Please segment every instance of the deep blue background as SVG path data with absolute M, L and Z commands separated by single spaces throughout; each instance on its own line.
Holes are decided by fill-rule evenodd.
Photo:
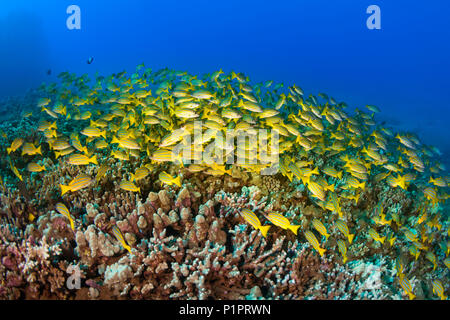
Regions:
M 449 158 L 450 68 L 450 1 L 357 0 L 261 1 L 229 0 L 225 1 L 120 0 L 2 0 L 0 6 L 0 96 L 15 95 L 37 86 L 43 81 L 53 81 L 60 71 L 94 74 L 97 70 L 102 74 L 131 70 L 141 62 L 154 69 L 166 67 L 200 73 L 218 70 L 244 72 L 254 81 L 274 80 L 301 86 L 307 94 L 324 92 L 354 107 L 375 104 L 383 111 L 380 117 L 399 128 L 415 131 L 427 143 L 435 143 Z M 66 29 L 66 8 L 74 3 L 81 7 L 82 28 L 79 32 Z M 366 8 L 372 3 L 381 7 L 382 30 L 368 30 L 366 26 Z M 85 63 L 90 55 L 96 59 L 91 66 Z M 52 76 L 45 75 L 48 68 L 53 70 Z

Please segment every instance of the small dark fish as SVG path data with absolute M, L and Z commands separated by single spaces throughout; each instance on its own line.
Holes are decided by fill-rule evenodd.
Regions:
M 92 64 L 92 63 L 94 59 L 95 58 L 91 57 L 87 60 L 87 64 Z
M 46 74 L 50 76 L 52 74 L 52 70 L 50 69 L 48 69 L 46 73 L 48 73 Z

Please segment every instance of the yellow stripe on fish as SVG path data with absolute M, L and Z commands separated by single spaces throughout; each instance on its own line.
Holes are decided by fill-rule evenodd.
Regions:
M 16 138 L 16 140 L 15 138 L 8 149 L 7 147 L 7 153 L 9 154 L 13 152 L 14 152 L 21 147 L 24 142 L 25 141 L 21 138 Z
M 412 286 L 410 282 L 406 277 L 405 275 L 401 274 L 399 276 L 399 283 L 400 285 L 408 296 L 410 300 L 413 300 L 415 297 Z
M 372 228 L 370 228 L 368 232 L 371 237 L 376 241 L 381 243 L 382 244 L 384 243 L 385 237 L 380 237 L 380 236 L 376 230 Z
M 244 207 L 241 211 L 241 216 L 251 225 L 256 229 L 261 231 L 261 233 L 265 238 L 267 235 L 267 233 L 270 228 L 270 225 L 263 226 L 258 218 L 254 212 L 249 209 L 245 208 Z
M 41 172 L 46 170 L 45 166 L 42 166 L 36 163 L 35 163 L 32 162 L 27 165 L 27 170 L 30 172 Z
M 137 169 L 134 174 L 131 174 L 131 181 L 136 181 L 141 180 L 148 176 L 150 174 L 150 170 L 146 167 L 145 166 Z
M 89 176 L 85 174 L 81 174 L 77 176 L 68 184 L 70 185 L 64 185 L 60 184 L 61 192 L 61 196 L 70 191 L 71 192 L 75 192 L 82 189 L 87 187 L 91 184 L 92 180 L 93 179 Z
M 116 224 L 112 228 L 113 233 L 116 238 L 129 253 L 131 253 L 131 248 L 127 243 L 122 233 Z
M 67 207 L 62 203 L 57 203 L 55 207 L 57 211 L 68 219 L 69 219 L 70 225 L 72 230 L 75 230 L 74 225 L 74 221 Z
M 279 213 L 270 213 L 265 217 L 271 222 L 275 225 L 281 228 L 290 230 L 295 234 L 297 235 L 298 227 L 299 229 L 300 225 L 292 225 L 288 219 Z
M 344 240 L 340 239 L 337 240 L 338 248 L 339 251 L 343 257 L 343 263 L 345 264 L 347 260 L 347 247 Z
M 86 165 L 90 163 L 92 163 L 98 165 L 97 159 L 96 155 L 95 155 L 90 158 L 87 155 L 83 154 L 72 154 L 67 158 L 67 162 L 70 164 L 75 165 Z
M 315 250 L 319 252 L 320 256 L 324 256 L 323 255 L 326 251 L 326 249 L 320 247 L 319 241 L 317 240 L 316 236 L 309 230 L 304 233 L 307 240 L 313 247 Z
M 434 280 L 432 281 L 433 293 L 435 294 L 442 300 L 447 300 L 447 296 L 445 296 L 444 291 L 444 287 L 441 281 L 439 280 Z
M 174 184 L 178 186 L 179 187 L 181 187 L 181 178 L 180 176 L 174 177 L 166 172 L 164 171 L 159 174 L 159 180 L 163 183 L 170 185 Z
M 321 221 L 316 218 L 312 221 L 313 226 L 321 235 L 326 237 L 327 241 L 330 235 L 327 231 L 326 228 Z
M 120 188 L 126 191 L 136 192 L 140 192 L 140 187 L 137 187 L 133 182 L 124 180 L 125 181 L 121 181 L 119 185 Z

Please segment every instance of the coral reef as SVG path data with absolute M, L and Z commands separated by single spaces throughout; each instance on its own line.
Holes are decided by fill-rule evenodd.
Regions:
M 0 125 L 0 299 L 394 299 L 437 299 L 441 298 L 434 291 L 435 281 L 441 279 L 444 293 L 448 292 L 449 260 L 448 178 L 444 167 L 436 160 L 437 148 L 422 145 L 414 134 L 395 135 L 374 121 L 376 107 L 368 105 L 371 115 L 357 110 L 352 117 L 343 112 L 346 105 L 324 95 L 306 97 L 298 86 L 291 86 L 287 94 L 260 84 L 250 86 L 244 75 L 215 73 L 201 78 L 165 69 L 154 73 L 148 70 L 128 77 L 123 73 L 106 78 L 100 76 L 91 88 L 86 77 L 62 73 L 59 84 L 51 84 L 7 102 L 14 109 Z M 205 118 L 209 127 L 203 131 L 212 137 L 229 128 L 250 132 L 257 128 L 272 128 L 281 135 L 278 171 L 265 176 L 266 165 L 187 163 L 168 160 L 167 150 L 195 130 L 188 118 Z M 243 143 L 232 150 L 250 150 L 252 145 Z M 156 96 L 146 89 L 151 82 Z

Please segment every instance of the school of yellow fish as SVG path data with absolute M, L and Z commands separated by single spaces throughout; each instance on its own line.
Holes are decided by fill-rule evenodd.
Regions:
M 381 111 L 376 106 L 368 105 L 365 111 L 356 109 L 353 115 L 345 111 L 347 105 L 324 94 L 306 96 L 301 88 L 295 85 L 289 87 L 269 81 L 253 85 L 243 73 L 225 74 L 222 70 L 199 77 L 182 72 L 165 69 L 154 72 L 140 64 L 130 76 L 124 72 L 107 77 L 97 76 L 92 83 L 87 75 L 79 76 L 65 72 L 58 76 L 60 82 L 41 86 L 42 98 L 36 103 L 40 110 L 38 128 L 41 139 L 37 141 L 26 141 L 20 137 L 11 141 L 6 151 L 10 156 L 18 152 L 29 161 L 27 166 L 19 171 L 10 157 L 10 168 L 20 181 L 27 171 L 39 175 L 50 169 L 42 164 L 43 157 L 50 157 L 79 168 L 78 174 L 58 187 L 63 200 L 65 194 L 93 186 L 95 181 L 100 182 L 111 168 L 111 161 L 128 161 L 132 158 L 140 159 L 143 165 L 128 174 L 127 179 L 118 182 L 121 189 L 131 192 L 141 192 L 140 181 L 149 175 L 159 164 L 166 163 L 194 173 L 218 176 L 231 175 L 236 170 L 258 174 L 272 165 L 267 154 L 252 140 L 261 128 L 277 133 L 277 143 L 273 135 L 266 136 L 264 142 L 271 146 L 270 155 L 279 157 L 278 172 L 296 186 L 303 186 L 311 202 L 323 209 L 323 217 L 312 220 L 309 229 L 301 229 L 303 236 L 321 256 L 331 249 L 341 255 L 343 264 L 349 261 L 347 250 L 357 238 L 365 238 L 368 245 L 389 243 L 392 248 L 398 240 L 407 241 L 413 262 L 422 256 L 432 264 L 433 271 L 440 262 L 449 268 L 449 230 L 444 234 L 441 229 L 448 228 L 448 217 L 432 209 L 448 200 L 449 177 L 438 159 L 440 152 L 436 147 L 425 145 L 412 133 L 396 133 L 375 121 L 375 114 Z M 407 219 L 397 212 L 386 211 L 381 198 L 374 210 L 368 210 L 369 225 L 365 233 L 354 234 L 348 225 L 359 218 L 344 209 L 344 204 L 357 206 L 362 194 L 369 191 L 374 184 L 384 184 L 387 188 L 407 190 L 412 185 L 421 206 L 414 209 L 415 215 Z M 258 230 L 266 237 L 271 225 L 297 233 L 299 228 L 280 212 L 260 213 L 245 209 L 241 213 L 243 220 Z M 399 284 L 411 299 L 414 295 L 402 263 L 398 261 L 397 272 Z M 158 177 L 162 184 L 182 187 L 182 175 L 173 175 L 161 170 Z M 185 146 L 192 141 L 199 141 L 200 151 L 174 155 L 179 144 Z M 245 155 L 245 162 L 228 164 L 217 160 L 239 151 Z M 235 135 L 245 133 L 248 138 L 230 146 L 223 138 L 231 129 Z M 445 286 L 436 278 L 432 289 L 443 299 Z M 73 230 L 74 221 L 64 204 L 58 203 L 57 210 L 69 219 Z M 83 166 L 96 166 L 96 178 L 85 174 Z M 113 232 L 126 249 L 131 251 L 118 229 Z M 201 131 L 197 132 L 193 121 L 202 121 Z M 329 239 L 334 237 L 336 246 L 328 247 Z M 264 217 L 264 223 L 259 220 L 257 213 Z M 215 161 L 203 161 L 208 157 Z M 23 117 L 33 116 L 30 112 Z

